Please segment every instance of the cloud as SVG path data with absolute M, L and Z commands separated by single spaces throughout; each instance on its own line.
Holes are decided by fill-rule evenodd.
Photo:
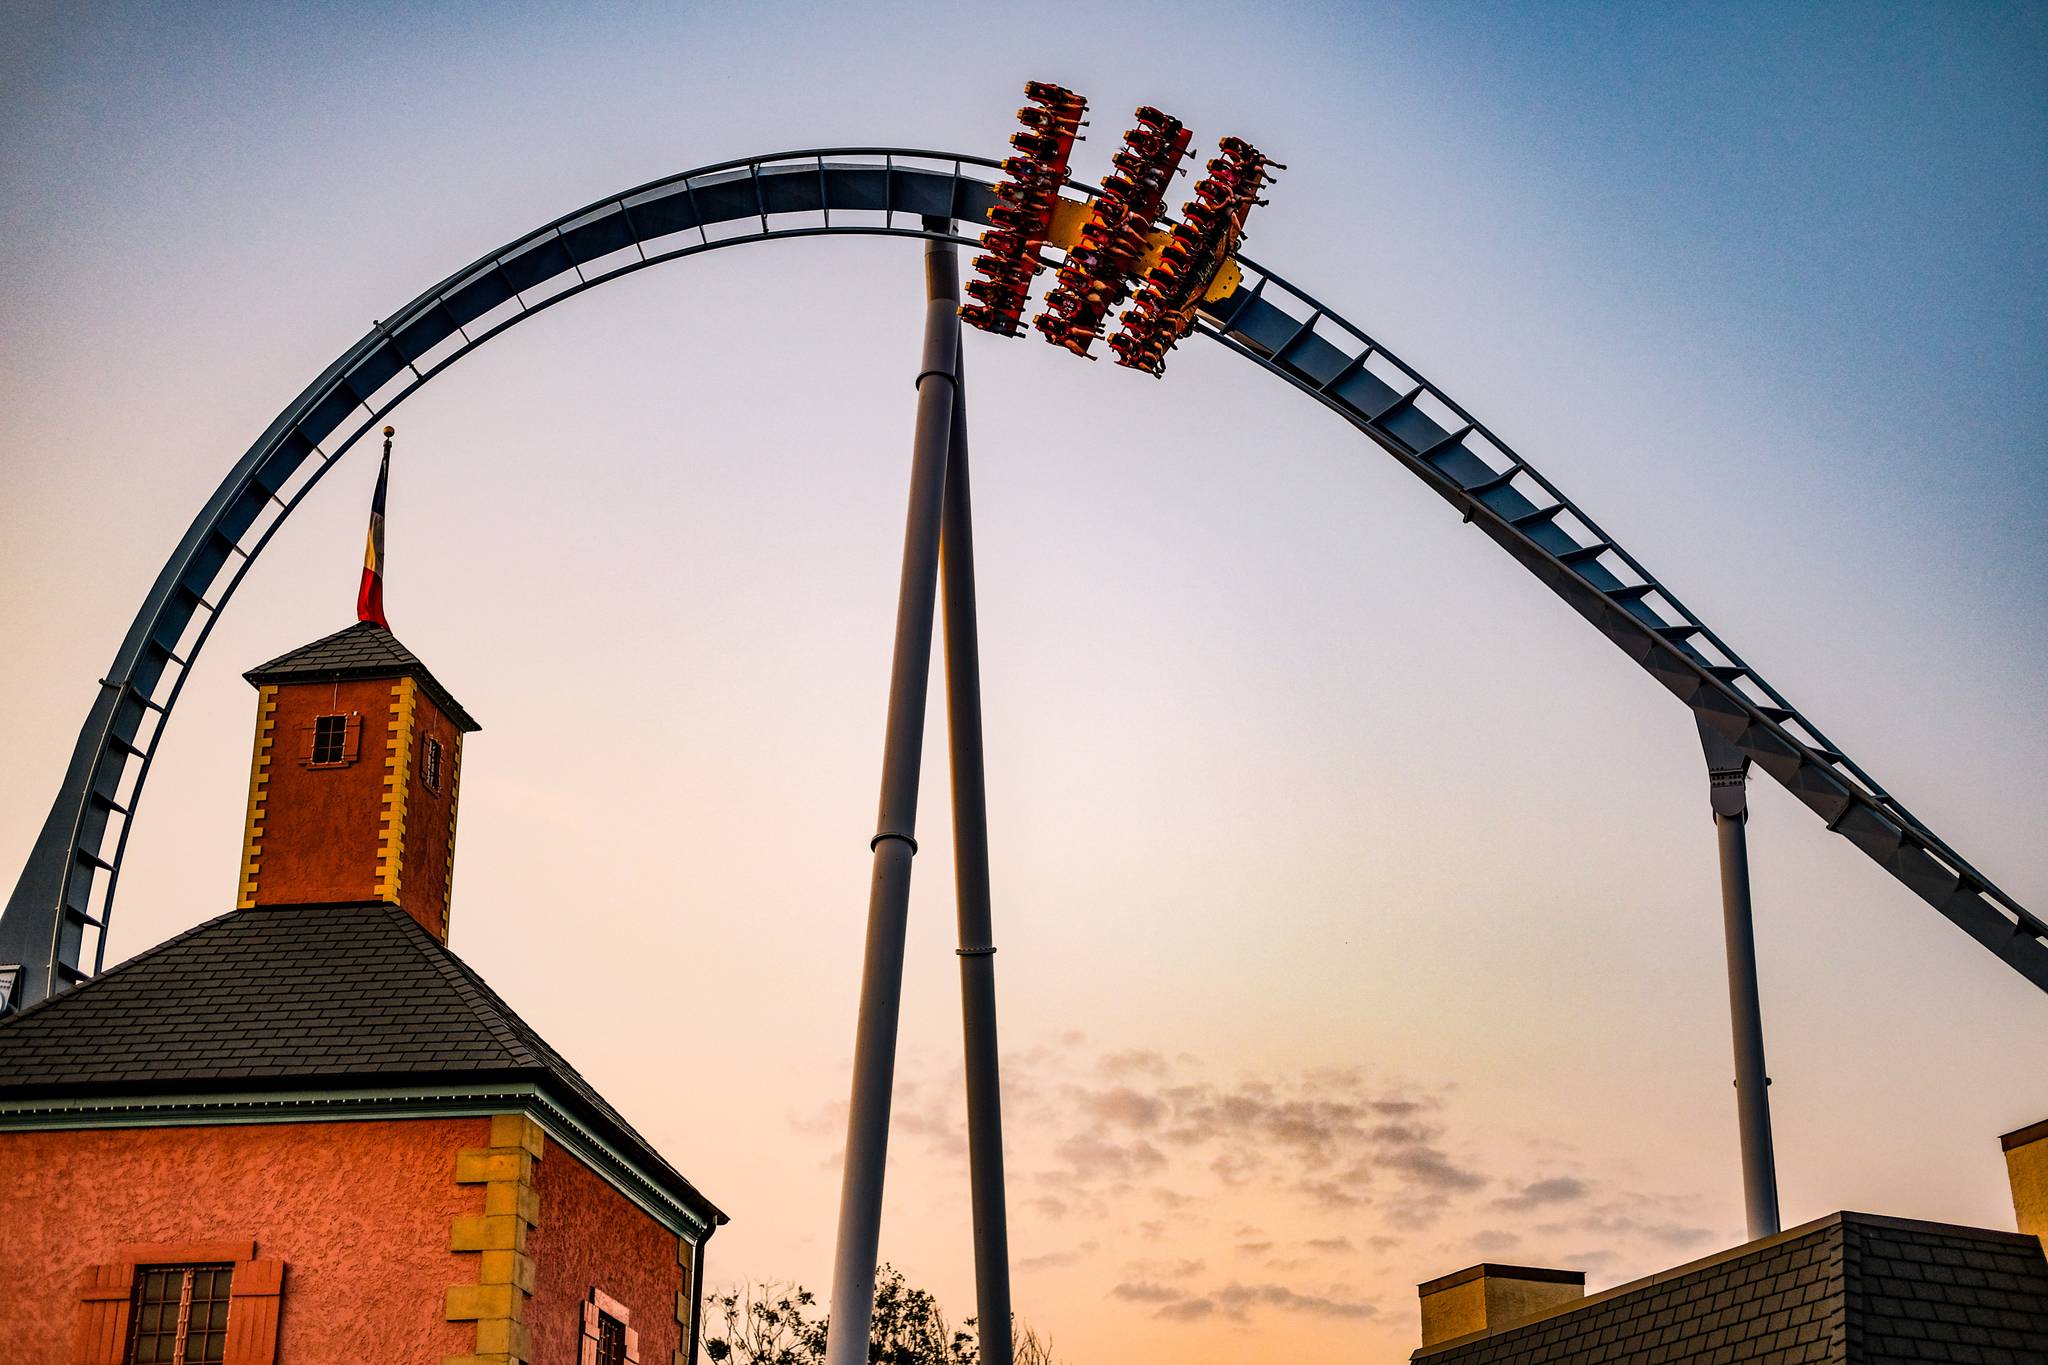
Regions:
M 1206 1261 L 1199 1258 L 1175 1258 L 1166 1260 L 1132 1260 L 1124 1263 L 1122 1273 L 1128 1280 L 1187 1280 L 1206 1270 Z
M 1219 1308 L 1228 1316 L 1242 1318 L 1253 1308 L 1268 1308 L 1333 1318 L 1362 1319 L 1374 1316 L 1379 1310 L 1369 1301 L 1339 1297 L 1335 1294 L 1304 1293 L 1279 1283 L 1243 1284 L 1233 1282 L 1211 1293 Z
M 1086 1095 L 1082 1102 L 1085 1113 L 1106 1123 L 1137 1129 L 1150 1129 L 1156 1127 L 1169 1111 L 1165 1102 L 1156 1096 L 1143 1094 L 1132 1088 L 1125 1086 Z
M 1115 1078 L 1136 1074 L 1154 1076 L 1165 1076 L 1169 1064 L 1163 1053 L 1145 1049 L 1131 1049 L 1103 1055 L 1096 1064 L 1097 1070 L 1106 1077 Z
M 1486 1177 L 1456 1164 L 1435 1147 L 1417 1143 L 1380 1154 L 1376 1159 L 1378 1164 L 1400 1171 L 1416 1184 L 1433 1190 L 1464 1191 L 1476 1190 L 1488 1183 Z
M 1090 1133 L 1080 1133 L 1066 1139 L 1055 1147 L 1055 1154 L 1075 1172 L 1085 1178 L 1108 1176 L 1123 1180 L 1165 1167 L 1166 1157 L 1148 1141 L 1140 1140 L 1126 1144 L 1116 1143 Z
M 1534 1172 L 1526 1165 L 1529 1144 L 1500 1138 L 1489 1151 L 1460 1130 L 1451 1081 L 1423 1084 L 1389 1080 L 1360 1065 L 1234 1074 L 1194 1056 L 1142 1046 L 1103 1050 L 1072 1032 L 1004 1054 L 1004 1098 L 1015 1241 L 1022 1273 L 1059 1272 L 1063 1285 L 1094 1284 L 1102 1312 L 1176 1323 L 1250 1324 L 1269 1316 L 1354 1324 L 1372 1318 L 1391 1293 L 1475 1258 L 1509 1258 L 1605 1273 L 1655 1271 L 1712 1236 L 1687 1199 L 1622 1188 L 1608 1169 L 1595 1178 L 1571 1150 L 1547 1150 Z M 907 1149 L 929 1160 L 965 1164 L 959 1063 L 934 1059 L 899 1076 L 895 1119 Z M 842 1099 L 800 1120 L 822 1137 L 844 1128 Z
M 1026 1272 L 1058 1268 L 1078 1263 L 1091 1257 L 1101 1247 L 1098 1241 L 1091 1239 L 1073 1246 L 1022 1258 L 1017 1262 L 1019 1269 Z
M 1514 1211 L 1527 1211 L 1546 1206 L 1569 1203 L 1584 1199 L 1589 1194 L 1589 1185 L 1577 1178 L 1565 1176 L 1548 1178 L 1525 1185 L 1519 1192 L 1492 1200 L 1492 1208 Z

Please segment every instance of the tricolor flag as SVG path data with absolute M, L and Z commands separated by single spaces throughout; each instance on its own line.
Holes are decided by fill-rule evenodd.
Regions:
M 389 630 L 383 606 L 384 521 L 391 448 L 394 428 L 387 426 L 384 430 L 383 456 L 373 498 L 358 598 L 358 619 Z

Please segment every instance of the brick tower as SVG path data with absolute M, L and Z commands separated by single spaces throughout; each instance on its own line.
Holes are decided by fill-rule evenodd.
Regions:
M 442 942 L 447 942 L 462 740 L 479 726 L 415 656 L 377 622 L 363 621 L 271 661 L 244 675 L 260 691 L 238 908 L 385 903 L 402 909 Z

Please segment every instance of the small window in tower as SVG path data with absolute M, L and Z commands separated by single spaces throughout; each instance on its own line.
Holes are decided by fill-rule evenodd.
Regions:
M 624 1323 L 608 1314 L 600 1313 L 598 1319 L 598 1328 L 596 1357 L 597 1365 L 626 1365 L 626 1329 Z
M 343 763 L 347 756 L 348 718 L 344 715 L 320 715 L 315 718 L 311 759 L 313 765 L 337 765 Z
M 223 1265 L 137 1266 L 132 1304 L 130 1336 L 125 1361 L 130 1365 L 221 1365 L 224 1360 L 233 1266 Z
M 437 793 L 442 790 L 443 758 L 443 747 L 438 739 L 428 736 L 423 739 L 421 766 L 421 778 L 424 785 L 429 791 Z

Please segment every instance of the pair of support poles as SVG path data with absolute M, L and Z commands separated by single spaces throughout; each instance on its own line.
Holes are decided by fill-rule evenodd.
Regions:
M 947 690 L 978 1322 L 983 1361 L 1008 1365 L 1012 1349 L 976 611 L 956 249 L 936 237 L 925 246 L 927 306 L 887 719 L 845 1159 L 826 1365 L 865 1365 L 868 1357 L 905 944 L 936 597 L 943 585 Z M 1719 851 L 1745 1201 L 1750 1238 L 1774 1235 L 1780 1227 L 1763 1045 L 1745 833 L 1747 760 L 1725 737 L 1701 725 Z M 928 218 L 926 229 L 943 234 L 951 224 Z
M 1010 1365 L 1012 1344 L 976 614 L 956 248 L 950 240 L 928 239 L 925 254 L 927 300 L 909 498 L 894 642 L 877 831 L 871 843 L 873 862 L 826 1365 L 867 1365 L 905 946 L 936 594 L 942 585 L 972 1210 L 981 1359 L 991 1365 Z M 946 219 L 925 219 L 927 231 L 950 232 Z

